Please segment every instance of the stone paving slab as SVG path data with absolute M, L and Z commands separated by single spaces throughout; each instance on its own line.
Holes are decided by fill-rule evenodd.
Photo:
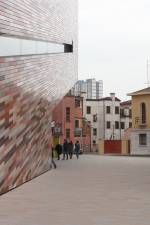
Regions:
M 0 197 L 0 225 L 150 225 L 150 158 L 130 157 L 96 156 L 98 155 L 82 155 L 79 160 L 75 159 L 66 161 L 59 161 L 57 170 L 52 170 L 45 174 L 4 195 Z

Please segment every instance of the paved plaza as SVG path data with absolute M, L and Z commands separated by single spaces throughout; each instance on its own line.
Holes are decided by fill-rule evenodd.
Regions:
M 150 158 L 142 157 L 119 157 L 109 156 L 87 155 L 82 155 L 79 160 L 75 159 L 64 161 L 59 161 L 57 170 L 52 170 L 41 176 L 6 194 L 0 197 L 0 225 L 150 225 Z

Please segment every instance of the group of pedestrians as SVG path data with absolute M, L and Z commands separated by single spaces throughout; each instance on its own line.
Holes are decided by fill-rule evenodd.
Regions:
M 72 159 L 74 152 L 77 158 L 78 159 L 79 159 L 80 149 L 80 144 L 78 140 L 77 140 L 74 145 L 72 141 L 68 141 L 67 139 L 64 139 L 64 143 L 61 145 L 62 144 L 58 144 L 54 147 L 56 148 L 52 148 L 52 163 L 54 167 L 55 168 L 56 168 L 56 164 L 54 160 L 54 151 L 56 151 L 57 155 L 57 159 L 59 160 L 61 159 L 60 156 L 62 155 L 62 160 L 68 160 L 69 158 Z
M 63 154 L 63 158 L 61 159 L 66 160 L 64 159 L 68 160 L 68 158 L 72 159 L 73 154 L 75 153 L 78 160 L 80 151 L 80 145 L 78 139 L 75 143 L 74 145 L 72 141 L 67 141 L 69 140 L 65 139 L 63 145 L 59 144 L 56 145 L 55 150 L 57 154 L 58 160 L 60 160 L 60 155 Z

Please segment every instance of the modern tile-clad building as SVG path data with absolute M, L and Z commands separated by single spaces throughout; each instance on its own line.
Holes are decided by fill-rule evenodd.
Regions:
M 50 151 L 48 145 L 51 138 L 51 115 L 52 109 L 56 104 L 68 91 L 74 84 L 77 78 L 77 0 L 4 0 L 0 0 L 0 192 L 1 194 L 41 174 L 50 168 Z

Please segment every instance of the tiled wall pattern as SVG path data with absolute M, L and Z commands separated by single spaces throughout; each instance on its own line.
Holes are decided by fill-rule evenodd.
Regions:
M 0 35 L 4 34 L 13 37 L 21 37 L 39 40 L 47 40 L 51 42 L 64 43 L 74 43 L 74 52 L 70 53 L 34 55 L 11 57 L 0 57 L 0 192 L 1 194 L 37 176 L 46 171 L 50 168 L 50 162 L 49 157 L 51 153 L 48 146 L 51 136 L 51 131 L 50 126 L 52 109 L 55 105 L 73 85 L 77 78 L 77 0 L 5 0 L 0 0 Z
M 0 0 L 0 32 L 5 33 L 12 35 L 34 38 L 37 38 L 43 40 L 48 40 L 57 42 L 70 43 L 74 40 L 75 22 L 76 17 L 77 1 L 73 0 L 14 0 Z

